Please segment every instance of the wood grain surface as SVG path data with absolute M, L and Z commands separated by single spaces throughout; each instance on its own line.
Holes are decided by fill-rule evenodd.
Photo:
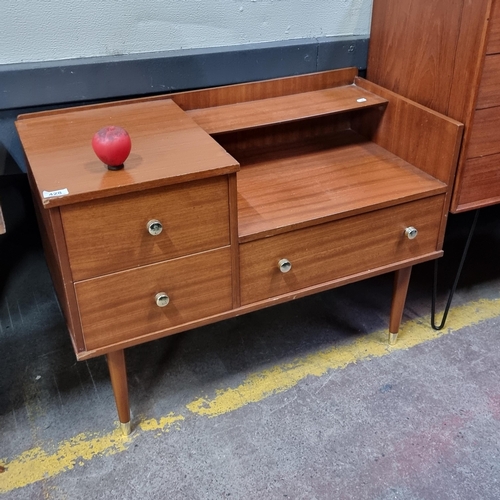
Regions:
M 482 78 L 480 83 L 476 109 L 482 109 L 484 108 L 500 106 L 500 54 L 493 55 L 486 55 Z
M 373 109 L 364 110 L 353 118 L 352 127 L 367 138 L 393 154 L 446 184 L 450 186 L 453 181 L 463 133 L 463 125 L 455 120 L 366 80 L 357 77 L 357 84 L 388 99 L 389 103 L 385 110 Z
M 445 192 L 445 185 L 352 131 L 346 131 L 332 137 L 280 149 L 272 148 L 239 158 L 242 168 L 238 174 L 238 206 L 240 243 L 343 217 L 439 193 Z
M 72 109 L 53 115 L 42 114 L 22 119 L 16 123 L 36 184 L 36 190 L 45 207 L 51 207 L 136 191 L 234 172 L 238 170 L 238 163 L 205 132 L 198 126 L 171 100 L 164 100 L 92 109 Z M 111 171 L 95 156 L 91 146 L 91 140 L 95 132 L 107 125 L 117 125 L 127 129 L 132 141 L 132 150 L 123 170 Z M 67 195 L 57 197 L 43 198 L 43 191 L 52 192 L 67 188 Z
M 86 346 L 90 350 L 172 327 L 232 309 L 231 266 L 230 247 L 220 249 L 122 272 L 76 283 L 75 286 Z M 165 307 L 157 307 L 155 300 L 156 294 L 162 292 L 168 294 L 171 302 Z
M 215 107 L 260 100 L 293 95 L 352 84 L 358 71 L 355 67 L 340 69 L 266 80 L 198 90 L 173 94 L 169 95 L 183 110 L 190 110 Z
M 369 54 L 367 68 L 367 79 L 447 115 L 451 88 L 451 81 L 456 60 L 449 55 L 455 53 L 459 37 L 463 0 L 374 0 L 373 7 Z M 464 73 L 464 80 L 469 77 Z
M 492 205 L 500 202 L 500 154 L 495 154 L 476 158 L 468 159 L 465 166 L 464 173 L 461 183 L 460 197 L 458 201 L 461 211 L 470 210 L 484 206 Z
M 473 123 L 469 145 L 467 152 L 467 159 L 499 153 L 500 153 L 500 107 L 482 109 L 476 111 Z
M 465 127 L 454 184 L 450 212 L 460 212 L 466 209 L 461 200 L 470 199 L 471 191 L 468 158 L 495 153 L 495 132 L 484 128 L 494 126 L 491 113 L 476 113 L 476 108 L 483 109 L 499 105 L 498 87 L 499 63 L 496 56 L 484 54 L 500 54 L 500 1 L 494 0 L 374 0 L 367 78 L 405 96 L 455 119 L 463 123 Z M 463 188 L 469 191 L 464 198 L 460 195 Z M 478 198 L 477 203 L 468 206 L 476 208 L 481 205 Z M 433 146 L 426 151 L 437 151 Z M 468 186 L 463 185 L 467 178 Z
M 494 0 L 494 5 L 492 11 L 490 23 L 490 30 L 488 43 L 487 50 L 487 54 L 495 54 L 500 53 L 500 4 L 499 0 Z
M 60 207 L 72 273 L 75 281 L 182 256 L 228 245 L 230 241 L 229 222 L 228 179 L 224 176 L 171 186 Z M 154 219 L 159 220 L 163 227 L 162 233 L 154 236 L 148 232 L 147 223 Z
M 248 129 L 326 115 L 330 115 L 358 109 L 382 105 L 386 103 L 384 99 L 361 88 L 353 85 L 339 87 L 292 95 L 271 98 L 210 108 L 199 109 L 188 111 L 189 116 L 208 133 L 213 134 Z
M 241 281 L 241 304 L 247 304 L 366 270 L 375 268 L 395 262 L 417 257 L 436 250 L 440 226 L 440 218 L 444 201 L 444 195 L 430 198 L 332 222 L 247 243 L 240 245 Z M 282 259 L 288 259 L 292 265 L 292 270 L 284 274 L 278 269 L 278 262 Z M 410 241 L 405 235 L 405 229 L 409 226 L 417 227 L 419 233 L 416 239 Z

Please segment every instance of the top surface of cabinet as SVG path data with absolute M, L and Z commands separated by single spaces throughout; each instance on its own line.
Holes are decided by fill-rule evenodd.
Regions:
M 171 100 L 136 103 L 132 102 L 101 107 L 80 108 L 22 116 L 16 123 L 40 197 L 45 207 L 51 207 L 166 185 L 209 177 L 237 171 L 240 167 L 237 162 Z M 109 171 L 93 152 L 91 142 L 94 133 L 107 125 L 118 125 L 127 130 L 132 139 L 132 150 L 123 170 Z

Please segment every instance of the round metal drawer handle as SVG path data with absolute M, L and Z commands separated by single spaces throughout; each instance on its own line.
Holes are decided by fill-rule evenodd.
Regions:
M 158 235 L 162 232 L 163 228 L 161 222 L 155 219 L 151 220 L 147 223 L 147 229 L 150 234 L 154 236 Z
M 170 300 L 168 295 L 164 292 L 160 292 L 156 294 L 155 299 L 156 303 L 158 307 L 164 307 L 168 305 Z
M 286 259 L 281 259 L 280 261 L 279 259 L 278 266 L 279 268 L 282 273 L 286 273 L 290 271 L 292 267 L 292 264 Z
M 410 226 L 405 229 L 405 234 L 407 237 L 407 238 L 411 240 L 416 238 L 418 234 L 418 230 L 414 227 L 412 226 Z

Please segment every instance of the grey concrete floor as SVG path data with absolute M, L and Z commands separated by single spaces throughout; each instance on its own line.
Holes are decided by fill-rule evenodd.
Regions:
M 441 334 L 433 333 L 428 323 L 433 265 L 415 266 L 403 321 L 409 326 L 394 349 L 386 346 L 383 334 L 387 328 L 392 276 L 383 276 L 129 349 L 127 355 L 131 404 L 135 431 L 125 439 L 116 430 L 116 412 L 104 358 L 77 363 L 55 297 L 38 239 L 24 177 L 0 185 L 8 233 L 0 238 L 0 435 L 0 497 L 7 499 L 340 499 L 500 499 L 500 263 L 499 207 L 483 210 L 447 327 Z M 439 308 L 443 305 L 472 214 L 451 217 L 440 273 Z

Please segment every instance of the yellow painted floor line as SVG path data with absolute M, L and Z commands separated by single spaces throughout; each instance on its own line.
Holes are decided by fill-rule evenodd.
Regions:
M 319 377 L 333 370 L 340 369 L 357 362 L 386 355 L 394 351 L 404 350 L 472 325 L 500 316 L 500 299 L 483 299 L 451 309 L 448 320 L 449 328 L 441 331 L 435 331 L 430 328 L 428 317 L 405 322 L 402 326 L 397 344 L 391 347 L 387 343 L 387 329 L 362 336 L 355 342 L 323 350 L 251 375 L 238 387 L 218 390 L 214 396 L 196 399 L 187 405 L 189 412 L 185 415 L 170 414 L 159 419 L 143 419 L 130 437 L 123 437 L 118 430 L 107 434 L 83 433 L 55 445 L 51 443 L 31 449 L 16 457 L 0 459 L 0 465 L 5 466 L 5 472 L 0 473 L 0 494 L 55 476 L 100 456 L 110 456 L 127 450 L 130 444 L 143 434 L 149 432 L 155 432 L 159 434 L 180 428 L 185 419 L 192 415 L 214 417 L 226 414 L 248 404 L 260 401 L 271 395 L 286 391 L 307 377 L 312 376 Z

